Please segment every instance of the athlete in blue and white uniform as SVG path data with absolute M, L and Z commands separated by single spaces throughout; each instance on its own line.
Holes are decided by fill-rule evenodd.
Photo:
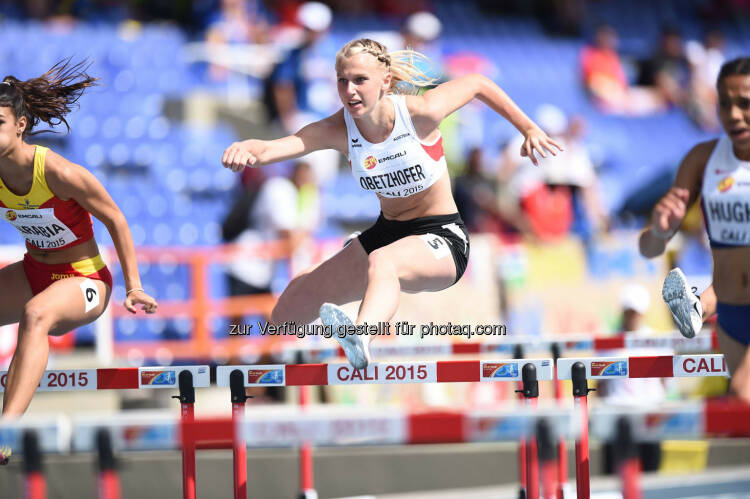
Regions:
M 367 38 L 350 42 L 339 51 L 336 58 L 337 86 L 343 108 L 333 115 L 303 128 L 296 134 L 270 141 L 248 140 L 232 144 L 222 156 L 223 165 L 235 171 L 297 157 L 319 149 L 335 149 L 348 157 L 352 171 L 361 187 L 376 194 L 381 202 L 381 213 L 375 224 L 331 258 L 295 277 L 280 297 L 272 313 L 273 322 L 310 323 L 320 316 L 325 324 L 357 323 L 377 324 L 391 319 L 397 310 L 400 292 L 438 291 L 454 285 L 466 269 L 469 253 L 469 238 L 452 196 L 438 124 L 447 116 L 474 99 L 479 99 L 511 122 L 526 137 L 521 152 L 537 163 L 535 152 L 546 158 L 545 149 L 555 155 L 554 147 L 561 148 L 526 116 L 498 86 L 482 75 L 473 74 L 444 83 L 420 95 L 399 95 L 400 89 L 434 84 L 412 63 L 424 57 L 414 51 L 387 52 L 382 44 Z M 339 339 L 352 365 L 359 370 L 369 364 L 368 335 L 348 335 Z M 357 318 L 352 322 L 337 305 L 362 299 Z
M 717 83 L 719 95 L 719 116 L 726 135 L 697 145 L 690 151 L 681 164 L 674 185 L 654 208 L 652 223 L 641 234 L 640 249 L 643 256 L 652 257 L 663 253 L 667 242 L 680 226 L 689 205 L 700 198 L 713 258 L 713 283 L 699 298 L 691 292 L 684 274 L 678 269 L 671 270 L 664 282 L 663 295 L 682 334 L 692 338 L 701 328 L 704 319 L 718 312 L 718 335 L 721 348 L 732 376 L 731 391 L 750 403 L 750 361 L 748 350 L 750 337 L 750 58 L 738 58 L 723 65 Z

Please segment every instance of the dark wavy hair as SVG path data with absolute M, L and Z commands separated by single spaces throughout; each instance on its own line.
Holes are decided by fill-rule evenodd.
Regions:
M 23 81 L 11 75 L 5 76 L 0 84 L 0 106 L 11 108 L 17 119 L 23 116 L 27 118 L 28 123 L 24 132 L 24 136 L 33 135 L 40 132 L 32 133 L 33 128 L 41 121 L 46 123 L 53 127 L 63 122 L 69 132 L 70 127 L 65 118 L 86 88 L 96 85 L 98 79 L 90 76 L 86 73 L 91 64 L 86 60 L 71 65 L 71 57 L 60 61 L 44 74 L 38 77 Z
M 739 57 L 723 64 L 717 78 L 717 88 L 723 80 L 729 76 L 742 75 L 750 75 L 750 58 L 746 57 Z

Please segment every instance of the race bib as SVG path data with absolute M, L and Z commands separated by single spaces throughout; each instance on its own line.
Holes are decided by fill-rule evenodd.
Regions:
M 22 235 L 29 244 L 41 249 L 53 249 L 62 247 L 74 242 L 77 238 L 70 228 L 60 221 L 54 214 L 54 208 L 19 210 L 0 208 L 0 216 L 12 224 Z

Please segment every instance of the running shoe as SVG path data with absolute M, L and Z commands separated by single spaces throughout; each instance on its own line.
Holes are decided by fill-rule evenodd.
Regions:
M 683 272 L 678 268 L 674 268 L 667 275 L 663 284 L 662 295 L 682 335 L 687 338 L 693 338 L 701 330 L 703 323 L 703 315 L 702 306 L 700 300 L 696 294 L 697 288 L 690 288 Z
M 12 453 L 12 450 L 10 446 L 0 446 L 0 465 L 7 465 L 9 461 L 10 457 Z
M 350 317 L 338 306 L 330 303 L 324 303 L 320 309 L 320 316 L 321 320 L 324 325 L 331 325 L 337 340 L 343 349 L 348 360 L 353 367 L 358 370 L 362 369 L 366 369 L 370 362 L 369 346 L 362 335 L 353 334 L 345 334 L 339 335 L 338 330 L 339 326 L 353 326 L 354 324 Z

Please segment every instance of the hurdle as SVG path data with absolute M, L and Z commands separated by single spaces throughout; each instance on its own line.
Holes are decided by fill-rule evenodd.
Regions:
M 670 403 L 648 408 L 598 406 L 591 411 L 590 419 L 584 412 L 578 413 L 583 420 L 591 420 L 590 433 L 600 439 L 614 439 L 617 443 L 619 471 L 624 499 L 633 499 L 641 496 L 639 459 L 635 445 L 640 442 L 663 438 L 676 439 L 701 439 L 709 437 L 750 437 L 750 405 L 732 399 L 718 398 L 705 401 Z
M 272 409 L 270 415 L 267 407 L 248 410 L 242 418 L 199 418 L 187 423 L 171 414 L 158 416 L 143 414 L 102 418 L 90 416 L 51 419 L 33 426 L 19 422 L 2 427 L 6 434 L 12 432 L 18 439 L 23 435 L 38 434 L 41 447 L 50 451 L 67 452 L 96 452 L 102 434 L 108 435 L 113 449 L 123 452 L 163 449 L 176 449 L 184 444 L 183 432 L 189 434 L 192 440 L 201 441 L 201 435 L 232 434 L 242 446 L 256 448 L 295 447 L 307 442 L 320 446 L 414 445 L 418 444 L 517 441 L 521 438 L 534 439 L 541 425 L 551 438 L 575 438 L 580 418 L 574 411 L 553 406 L 548 407 L 483 410 L 479 411 L 441 411 L 409 412 L 391 409 L 353 409 L 349 407 L 327 406 L 302 410 Z M 553 497 L 555 484 L 545 484 L 545 497 Z M 542 445 L 539 456 L 545 464 L 550 450 Z M 100 497 L 110 499 L 118 496 L 103 496 L 100 489 Z M 44 499 L 42 493 L 31 499 Z M 43 475 L 39 474 L 34 478 L 43 480 Z
M 596 336 L 574 333 L 556 337 L 525 338 L 486 338 L 482 341 L 436 342 L 421 344 L 374 345 L 369 348 L 374 358 L 406 357 L 410 358 L 494 354 L 503 353 L 511 355 L 515 359 L 523 358 L 525 352 L 530 352 L 551 354 L 555 361 L 562 355 L 577 352 L 603 352 L 620 349 L 634 349 L 657 348 L 672 349 L 678 353 L 697 353 L 718 350 L 718 338 L 715 332 L 704 334 L 692 339 L 686 339 L 675 330 L 670 335 L 658 336 L 647 336 L 631 333 L 615 336 Z M 338 346 L 329 347 L 290 345 L 282 345 L 277 353 L 286 363 L 321 362 L 344 357 L 344 351 Z M 311 449 L 303 443 L 300 453 L 301 499 L 311 498 L 304 492 L 312 488 L 312 472 Z M 567 459 L 565 441 L 558 442 L 558 498 L 562 498 L 564 486 L 567 482 Z M 526 441 L 519 442 L 520 497 L 525 497 L 527 468 Z M 560 380 L 556 379 L 554 383 L 555 397 L 562 405 L 563 399 Z M 308 396 L 306 389 L 301 387 L 300 405 L 306 405 Z M 576 399 L 576 404 L 582 404 L 581 399 Z M 522 393 L 519 398 L 525 399 Z
M 82 391 L 126 389 L 180 389 L 180 395 L 175 397 L 181 401 L 181 416 L 184 423 L 194 419 L 193 410 L 195 399 L 192 387 L 208 387 L 210 383 L 209 367 L 205 365 L 197 366 L 157 366 L 122 368 L 110 368 L 63 370 L 45 370 L 36 391 Z M 195 449 L 188 440 L 183 447 L 183 488 L 185 497 L 195 499 Z M 100 472 L 103 488 L 113 493 L 115 482 L 110 469 Z M 7 371 L 0 371 L 0 391 L 4 393 L 7 377 Z M 10 445 L 15 448 L 21 448 L 17 437 Z M 7 436 L 0 432 L 0 436 Z M 105 466 L 111 464 L 104 462 Z
M 189 433 L 236 435 L 241 445 L 254 448 L 273 448 L 299 446 L 305 441 L 320 446 L 406 445 L 436 443 L 476 443 L 535 439 L 539 441 L 543 498 L 554 497 L 559 488 L 555 482 L 554 459 L 555 441 L 579 437 L 585 414 L 573 408 L 541 404 L 536 408 L 526 407 L 482 410 L 409 412 L 391 409 L 353 409 L 349 407 L 327 406 L 293 409 L 260 407 L 247 411 L 242 418 L 198 419 L 186 424 L 173 415 L 154 416 L 145 414 L 99 418 L 91 416 L 52 419 L 46 425 L 32 422 L 13 423 L 1 429 L 6 433 L 12 430 L 20 438 L 34 430 L 39 436 L 40 448 L 79 452 L 95 452 L 101 434 L 109 434 L 114 449 L 125 451 L 176 449 L 183 444 L 182 427 Z M 620 438 L 623 444 L 655 436 L 674 438 L 704 438 L 708 436 L 750 436 L 750 405 L 724 400 L 713 400 L 704 402 L 674 403 L 647 409 L 639 408 L 624 409 L 608 406 L 596 407 L 591 410 L 591 435 L 601 439 Z M 621 486 L 632 496 L 639 492 L 637 463 L 631 460 L 631 466 L 621 470 Z M 625 426 L 629 434 L 617 436 Z
M 576 442 L 576 478 L 578 498 L 589 497 L 590 487 L 588 417 L 587 396 L 592 389 L 588 387 L 588 379 L 658 378 L 721 376 L 725 377 L 729 375 L 723 355 L 717 354 L 699 355 L 624 356 L 589 358 L 561 358 L 556 361 L 556 368 L 559 378 L 572 380 L 575 407 L 580 409 L 583 416 L 582 427 L 579 438 Z M 623 428 L 622 432 L 628 431 Z
M 173 448 L 182 447 L 184 460 L 187 448 L 203 448 L 230 448 L 221 442 L 230 440 L 234 459 L 235 489 L 243 488 L 242 469 L 246 470 L 245 454 L 236 450 L 248 447 L 274 447 L 303 444 L 332 445 L 407 444 L 523 440 L 539 441 L 538 458 L 541 462 L 541 480 L 543 497 L 554 497 L 560 490 L 554 471 L 554 442 L 573 437 L 580 441 L 583 429 L 592 421 L 591 434 L 603 438 L 615 435 L 612 421 L 624 417 L 622 408 L 596 407 L 591 411 L 565 409 L 555 405 L 550 409 L 527 403 L 523 407 L 507 411 L 401 413 L 390 409 L 378 411 L 367 410 L 353 416 L 351 412 L 336 414 L 330 407 L 305 409 L 284 417 L 277 415 L 269 422 L 267 407 L 244 416 L 233 410 L 231 418 L 200 419 L 144 417 L 140 422 L 130 414 L 115 423 L 93 417 L 81 418 L 68 425 L 58 419 L 54 426 L 36 428 L 43 451 L 89 451 L 102 446 L 102 428 L 109 428 L 112 447 L 127 450 Z M 222 366 L 217 374 L 217 383 L 243 395 L 245 386 L 305 386 L 327 384 L 371 384 L 476 381 L 526 381 L 525 388 L 532 392 L 536 373 L 540 379 L 552 379 L 551 359 L 512 359 L 500 361 L 450 361 L 399 363 L 376 363 L 356 375 L 348 364 L 295 365 Z M 651 431 L 663 437 L 721 435 L 750 436 L 750 406 L 710 401 L 629 414 L 633 440 Z M 665 358 L 671 358 L 673 376 L 702 375 L 713 365 L 718 372 L 723 359 L 716 355 L 625 357 L 558 360 L 560 379 L 567 379 L 564 362 L 572 363 L 586 377 L 662 377 L 666 368 Z M 140 374 L 117 386 L 110 382 L 109 388 L 161 387 L 192 386 L 193 371 L 197 373 L 197 385 L 208 386 L 207 366 L 126 368 Z M 29 422 L 2 424 L 0 438 L 5 444 L 10 436 L 16 447 L 25 434 L 19 430 L 33 428 Z M 40 466 L 29 467 L 27 482 L 42 498 L 44 489 Z M 636 483 L 638 468 L 624 466 L 623 486 Z M 528 497 L 539 497 L 539 489 L 527 475 Z M 183 472 L 183 494 L 186 498 L 191 492 L 184 482 L 187 477 Z M 132 431 L 139 426 L 151 430 L 147 432 Z M 69 371 L 64 377 L 79 381 L 77 374 L 71 377 Z M 539 422 L 546 417 L 551 430 Z M 56 380 L 49 389 L 61 389 Z M 233 403 L 244 405 L 244 400 L 233 399 Z M 632 495 L 637 486 L 627 491 Z M 45 374 L 43 381 L 53 378 Z M 144 438 L 132 438 L 141 433 Z
M 362 384 L 402 384 L 423 383 L 501 381 L 522 382 L 522 396 L 528 405 L 535 406 L 538 395 L 538 380 L 551 380 L 553 376 L 553 359 L 508 359 L 503 361 L 481 360 L 405 362 L 376 362 L 362 370 L 356 370 L 348 364 L 294 364 L 218 366 L 216 382 L 218 386 L 228 386 L 232 375 L 241 375 L 246 387 L 269 386 L 316 386 Z M 301 462 L 301 498 L 312 494 L 312 459 L 308 444 L 302 441 Z M 538 497 L 538 458 L 536 450 L 536 443 L 532 441 L 533 450 L 528 452 L 524 461 L 527 470 L 521 472 L 529 487 L 537 491 L 532 497 Z M 243 466 L 235 462 L 235 466 Z

